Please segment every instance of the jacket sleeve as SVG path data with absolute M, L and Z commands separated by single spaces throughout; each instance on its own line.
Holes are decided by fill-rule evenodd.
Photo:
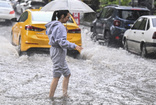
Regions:
M 77 44 L 69 42 L 67 39 L 67 33 L 65 28 L 63 29 L 58 28 L 57 31 L 57 35 L 56 39 L 57 43 L 61 46 L 60 47 L 68 49 L 73 49 L 77 46 L 75 45 Z

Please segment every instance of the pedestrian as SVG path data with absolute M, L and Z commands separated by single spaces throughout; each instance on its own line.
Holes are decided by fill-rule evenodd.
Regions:
M 62 86 L 63 92 L 63 97 L 69 96 L 67 94 L 69 80 L 71 73 L 67 65 L 65 58 L 66 58 L 67 50 L 68 49 L 73 49 L 82 50 L 82 47 L 79 46 L 66 40 L 67 38 L 67 30 L 63 23 L 65 23 L 69 20 L 70 14 L 68 10 L 58 10 L 60 11 L 55 11 L 53 14 L 52 21 L 50 22 L 45 25 L 46 29 L 46 32 L 49 38 L 49 45 L 51 45 L 50 52 L 50 56 L 52 60 L 53 64 L 53 77 L 52 82 L 50 88 L 49 98 L 53 99 L 55 91 L 59 80 L 62 74 L 64 77 Z M 57 17 L 57 21 L 56 19 Z

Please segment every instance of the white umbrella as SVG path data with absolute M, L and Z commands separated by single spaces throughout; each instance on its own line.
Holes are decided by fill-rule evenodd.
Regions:
M 95 11 L 91 9 L 88 5 L 83 2 L 79 0 L 55 0 L 50 2 L 42 8 L 41 11 L 48 11 L 63 10 L 68 10 L 72 13 L 75 12 L 79 12 L 86 13 L 93 12 Z

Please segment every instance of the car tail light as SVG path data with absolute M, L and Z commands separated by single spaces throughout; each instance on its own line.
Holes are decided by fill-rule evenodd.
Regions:
M 9 15 L 10 14 L 14 14 L 16 12 L 14 11 L 10 11 Z
M 152 37 L 152 39 L 156 39 L 156 33 L 155 31 Z
M 43 31 L 44 29 L 36 27 L 30 25 L 26 25 L 25 28 L 25 30 L 36 31 Z
M 132 8 L 134 9 L 130 9 L 133 10 L 140 10 L 142 9 Z
M 68 30 L 68 33 L 81 33 L 81 29 L 79 28 L 76 29 Z
M 120 21 L 118 20 L 114 20 L 114 26 L 120 26 Z
M 119 40 L 120 39 L 119 36 L 116 36 L 115 39 Z

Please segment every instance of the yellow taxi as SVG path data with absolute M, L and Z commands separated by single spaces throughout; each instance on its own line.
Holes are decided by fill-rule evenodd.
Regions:
M 17 46 L 19 55 L 20 55 L 24 52 L 27 52 L 28 50 L 35 49 L 46 49 L 52 47 L 48 44 L 49 40 L 48 37 L 46 34 L 46 29 L 45 24 L 46 24 L 51 21 L 53 13 L 54 12 L 49 12 L 41 11 L 38 9 L 28 9 L 20 16 L 18 20 L 17 19 L 17 18 L 12 19 L 12 21 L 18 22 L 13 25 L 11 33 L 12 39 L 12 44 Z M 70 16 L 70 18 L 68 22 L 63 25 L 68 29 L 67 38 L 67 40 L 80 46 L 82 45 L 81 38 L 81 30 L 77 24 L 72 16 Z M 76 52 L 80 52 L 75 50 L 74 50 Z

